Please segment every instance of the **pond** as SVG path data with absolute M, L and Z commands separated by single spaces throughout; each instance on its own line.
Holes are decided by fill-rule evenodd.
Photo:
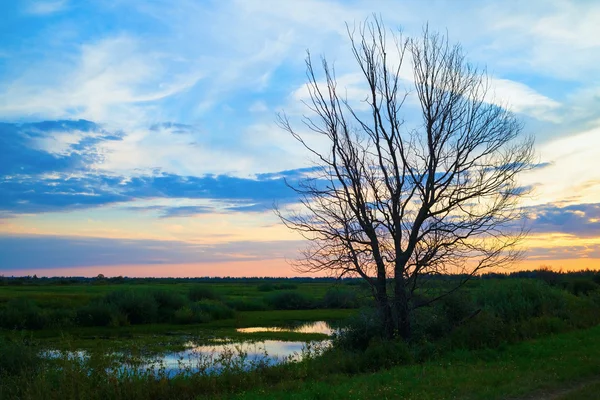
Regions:
M 122 353 L 106 354 L 119 360 L 114 370 L 119 371 L 138 371 L 144 373 L 154 373 L 161 376 L 168 376 L 196 374 L 213 375 L 228 371 L 235 371 L 250 370 L 274 365 L 286 362 L 300 361 L 305 356 L 316 356 L 330 345 L 330 340 L 315 341 L 311 342 L 272 340 L 229 342 L 221 340 L 217 343 L 205 345 L 198 345 L 193 342 L 186 343 L 186 348 L 182 351 L 168 352 L 150 356 L 133 357 Z M 237 329 L 238 332 L 250 333 L 255 332 L 289 332 L 333 334 L 336 330 L 324 321 L 317 321 L 286 328 L 282 327 L 254 327 Z M 88 360 L 90 355 L 84 351 L 64 353 L 54 350 L 43 352 L 45 357 L 52 358 L 66 357 L 83 361 Z
M 324 321 L 316 321 L 314 322 L 306 323 L 292 327 L 257 327 L 241 328 L 235 329 L 239 332 L 245 333 L 268 332 L 285 332 L 308 333 L 319 333 L 327 335 L 331 335 L 337 331 L 337 329 L 333 328 L 328 322 Z

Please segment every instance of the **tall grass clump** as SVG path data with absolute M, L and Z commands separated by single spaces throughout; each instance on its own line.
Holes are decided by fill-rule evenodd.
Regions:
M 564 292 L 557 288 L 552 287 L 541 281 L 535 280 L 505 280 L 501 281 L 486 281 L 474 294 L 476 304 L 506 322 L 516 322 L 531 318 L 537 317 L 564 309 L 566 305 Z
M 126 316 L 121 313 L 118 307 L 114 304 L 109 303 L 102 300 L 96 300 L 85 306 L 84 306 L 77 310 L 76 319 L 78 325 L 83 326 L 117 326 L 121 325 L 121 322 L 127 320 Z
M 234 310 L 229 307 L 225 304 L 219 301 L 213 300 L 202 300 L 192 304 L 190 308 L 196 313 L 203 313 L 210 316 L 211 318 L 215 320 L 231 318 L 234 316 Z
M 116 307 L 120 312 L 126 316 L 128 321 L 132 324 L 142 324 L 156 322 L 158 319 L 158 312 L 159 306 L 153 295 L 149 291 L 131 290 L 119 290 L 108 294 L 104 299 L 105 302 Z
M 323 306 L 326 308 L 340 309 L 353 308 L 358 308 L 359 304 L 358 296 L 355 290 L 351 290 L 343 288 L 330 288 L 325 294 L 323 300 Z
M 0 310 L 0 327 L 8 329 L 33 329 L 31 330 L 42 329 L 49 325 L 49 319 L 47 313 L 43 310 L 33 301 L 23 298 L 19 298 L 15 299 L 12 299 L 6 303 L 4 309 Z
M 279 310 L 299 310 L 316 308 L 315 300 L 302 293 L 297 291 L 283 291 L 279 292 L 271 293 L 265 297 L 265 301 L 273 308 Z
M 21 373 L 26 373 L 30 374 L 35 373 L 40 365 L 41 361 L 40 357 L 36 348 L 22 340 L 13 341 L 0 337 L 0 379 L 1 381 L 3 376 L 14 375 Z
M 188 292 L 188 298 L 194 302 L 202 300 L 217 300 L 221 297 L 210 288 L 205 286 L 197 285 L 190 288 Z
M 235 298 L 233 299 L 225 300 L 225 304 L 231 308 L 240 311 L 263 311 L 268 309 L 267 305 L 264 301 L 259 299 L 245 298 Z

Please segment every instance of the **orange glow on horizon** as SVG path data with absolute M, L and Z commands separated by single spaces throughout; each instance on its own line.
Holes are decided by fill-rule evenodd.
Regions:
M 77 276 L 92 277 L 102 274 L 108 277 L 122 276 L 133 277 L 238 277 L 314 277 L 325 276 L 325 274 L 302 274 L 294 270 L 289 262 L 283 259 L 272 259 L 257 261 L 237 261 L 217 263 L 171 264 L 154 264 L 97 266 L 66 268 L 5 270 L 0 275 L 9 276 L 22 276 L 33 275 L 50 277 L 55 276 Z M 600 258 L 580 258 L 576 259 L 540 260 L 538 259 L 524 260 L 513 266 L 496 272 L 508 273 L 521 270 L 534 270 L 546 265 L 553 270 L 566 272 L 589 269 L 594 270 L 600 270 Z

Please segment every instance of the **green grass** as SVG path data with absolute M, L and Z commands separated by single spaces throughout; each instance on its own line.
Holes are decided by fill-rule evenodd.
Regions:
M 308 382 L 296 381 L 282 383 L 276 387 L 267 387 L 230 397 L 237 399 L 366 399 L 370 398 L 391 399 L 455 399 L 478 400 L 516 398 L 541 391 L 552 391 L 600 375 L 600 325 L 590 329 L 562 334 L 509 346 L 502 350 L 458 351 L 434 361 L 418 365 L 402 366 L 371 374 L 354 376 L 334 375 L 321 380 Z M 585 387 L 562 398 L 563 400 L 597 398 L 599 382 L 589 387 Z M 596 397 L 582 397 L 587 395 L 596 395 Z

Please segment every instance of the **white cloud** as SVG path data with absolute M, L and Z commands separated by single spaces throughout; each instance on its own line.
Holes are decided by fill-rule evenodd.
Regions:
M 61 63 L 57 62 L 32 66 L 13 82 L 7 84 L 0 103 L 0 115 L 6 117 L 26 115 L 37 115 L 43 118 L 82 118 L 103 122 L 120 123 L 139 122 L 143 119 L 146 124 L 152 121 L 152 115 L 159 118 L 154 109 L 148 112 L 152 102 L 163 99 L 191 87 L 202 77 L 197 71 L 179 73 L 171 73 L 165 66 L 168 55 L 155 51 L 148 52 L 136 39 L 128 36 L 119 36 L 104 39 L 91 44 L 82 44 L 76 56 L 68 57 Z
M 28 3 L 25 9 L 26 12 L 30 14 L 40 15 L 44 15 L 51 14 L 64 10 L 68 4 L 68 0 L 33 0 Z
M 528 115 L 540 120 L 548 121 L 557 123 L 562 121 L 557 112 L 561 105 L 560 103 L 549 98 L 537 92 L 525 84 L 505 79 L 496 78 L 492 78 L 490 82 L 491 86 L 491 90 L 490 94 L 494 96 L 494 101 L 501 105 L 505 105 L 512 111 Z
M 523 184 L 536 186 L 531 200 L 530 205 L 561 202 L 565 205 L 583 203 L 596 203 L 600 197 L 600 127 L 587 131 L 562 137 L 539 146 L 537 152 L 542 163 L 549 163 L 545 167 L 533 170 L 523 175 Z

